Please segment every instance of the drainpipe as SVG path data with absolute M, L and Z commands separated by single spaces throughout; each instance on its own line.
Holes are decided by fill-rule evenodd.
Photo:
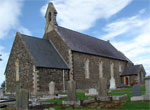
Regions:
M 65 74 L 63 69 L 63 90 L 65 94 Z

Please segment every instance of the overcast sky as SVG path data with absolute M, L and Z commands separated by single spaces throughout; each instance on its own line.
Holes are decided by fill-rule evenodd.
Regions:
M 104 40 L 109 40 L 117 49 L 121 51 L 131 60 L 136 64 L 143 64 L 148 75 L 150 75 L 150 16 L 150 0 L 51 0 L 54 4 L 58 12 L 57 20 L 58 24 L 64 27 L 84 33 Z M 47 6 L 50 0 L 0 0 L 0 53 L 2 56 L 3 61 L 0 61 L 0 85 L 5 79 L 4 72 L 16 33 L 18 31 L 24 34 L 30 35 L 42 38 L 44 33 L 45 23 L 45 19 L 44 17 Z

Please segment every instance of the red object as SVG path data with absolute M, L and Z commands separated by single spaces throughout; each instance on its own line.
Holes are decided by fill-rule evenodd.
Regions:
M 126 85 L 128 85 L 128 77 L 126 77 Z
M 135 82 L 131 82 L 130 86 L 131 85 L 132 86 L 139 83 Z

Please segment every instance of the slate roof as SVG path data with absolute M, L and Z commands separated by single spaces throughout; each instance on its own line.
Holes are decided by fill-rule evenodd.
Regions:
M 123 61 L 128 61 L 122 54 L 107 41 L 105 41 L 89 36 L 75 31 L 58 26 L 58 31 L 66 42 L 70 47 L 73 51 L 81 52 L 85 53 L 99 56 L 106 57 L 114 59 L 125 60 Z
M 24 41 L 31 54 L 32 55 L 37 67 L 55 68 L 60 69 L 69 69 L 69 67 L 65 61 L 56 49 L 51 41 L 42 39 L 29 36 L 21 34 L 22 38 Z
M 142 65 L 133 65 L 135 66 L 127 67 L 125 68 L 121 76 L 135 75 L 136 75 L 141 71 L 142 67 Z

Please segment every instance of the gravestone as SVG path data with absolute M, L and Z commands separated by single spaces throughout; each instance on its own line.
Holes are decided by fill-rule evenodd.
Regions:
M 22 87 L 21 83 L 17 83 L 16 90 L 16 108 L 19 109 L 28 110 L 29 108 L 29 94 L 28 90 L 22 88 Z
M 96 97 L 97 102 L 98 101 L 102 101 L 106 102 L 107 101 L 111 101 L 112 100 L 110 96 L 100 96 Z
M 3 89 L 0 89 L 0 98 L 1 100 L 4 96 L 3 91 Z
M 145 84 L 146 90 L 145 95 L 142 95 L 141 97 L 141 90 L 139 85 L 137 85 L 133 86 L 133 97 L 131 97 L 131 101 L 150 101 L 150 76 L 148 77 L 146 77 L 145 80 Z
M 107 96 L 107 91 L 108 93 L 107 88 L 107 79 L 103 77 L 101 77 L 98 82 L 99 83 L 98 86 L 99 86 L 98 89 L 98 95 L 101 96 Z
M 76 99 L 76 84 L 74 80 L 71 80 L 67 82 L 67 90 L 68 100 L 71 101 L 75 101 Z
M 146 90 L 145 95 L 150 95 L 150 76 L 148 77 L 146 77 L 145 80 L 145 84 Z
M 19 103 L 20 97 L 19 92 L 20 94 L 20 89 L 22 88 L 22 84 L 21 83 L 17 81 L 16 84 L 16 107 L 19 107 L 20 105 L 20 101 Z
M 65 105 L 76 105 L 80 106 L 80 100 L 76 101 L 62 101 L 62 104 Z
M 135 96 L 141 96 L 141 89 L 139 84 L 137 84 L 133 86 L 132 89 L 132 95 Z
M 115 101 L 119 101 L 129 96 L 126 94 L 124 95 L 116 96 L 112 96 L 112 100 Z
M 116 89 L 116 85 L 114 77 L 111 77 L 110 82 L 110 87 L 111 91 L 112 89 Z
M 144 100 L 150 100 L 150 76 L 148 77 L 146 77 L 145 80 L 145 86 L 146 90 L 144 98 Z
M 96 101 L 95 98 L 91 98 L 89 99 L 83 100 L 82 104 L 87 104 L 94 103 Z
M 49 84 L 49 92 L 50 96 L 54 96 L 55 92 L 55 84 L 52 80 Z
M 98 93 L 96 89 L 94 88 L 90 88 L 92 89 L 89 89 L 88 93 L 85 93 L 85 96 L 93 96 L 98 95 Z

